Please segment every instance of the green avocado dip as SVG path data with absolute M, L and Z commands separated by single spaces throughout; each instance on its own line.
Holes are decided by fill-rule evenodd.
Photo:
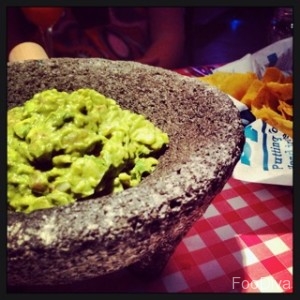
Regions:
M 71 204 L 78 199 L 83 199 L 96 193 L 102 195 L 117 192 L 138 185 L 145 176 L 153 172 L 158 162 L 158 157 L 162 150 L 169 142 L 168 136 L 142 115 L 123 109 L 113 100 L 91 89 L 80 89 L 70 93 L 49 89 L 36 94 L 22 105 L 8 110 L 8 153 L 8 201 L 9 209 L 19 212 L 29 213 L 36 210 Z

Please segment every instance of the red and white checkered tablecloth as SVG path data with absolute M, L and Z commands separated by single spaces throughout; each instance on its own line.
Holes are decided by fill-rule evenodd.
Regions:
M 229 293 L 271 292 L 293 293 L 293 192 L 291 187 L 261 184 L 244 182 L 231 178 L 224 187 L 221 193 L 217 195 L 205 213 L 193 226 L 179 244 L 161 275 L 153 280 L 147 281 L 133 275 L 129 271 L 123 270 L 101 277 L 67 286 L 28 289 L 23 291 L 38 292 L 64 292 L 107 293 Z
M 279 292 L 291 293 L 293 289 L 293 234 L 292 223 L 293 219 L 292 208 L 292 189 L 288 187 L 266 185 L 242 182 L 231 178 L 223 190 L 215 199 L 204 215 L 192 228 L 184 238 L 176 250 L 159 281 L 163 283 L 162 290 L 169 292 Z M 158 284 L 150 287 L 155 289 Z

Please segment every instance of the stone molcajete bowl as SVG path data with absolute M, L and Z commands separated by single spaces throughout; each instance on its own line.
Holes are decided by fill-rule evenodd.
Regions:
M 180 75 L 175 72 L 131 62 L 116 62 L 100 59 L 83 59 L 62 58 L 40 61 L 28 61 L 8 64 L 7 76 L 8 106 L 12 107 L 20 104 L 42 90 L 53 88 L 63 91 L 70 91 L 87 87 L 92 88 L 118 101 L 122 107 L 141 113 L 169 135 L 170 140 L 169 147 L 159 159 L 159 163 L 154 172 L 143 180 L 137 187 L 128 189 L 120 193 L 78 202 L 69 206 L 42 210 L 27 214 L 8 211 L 7 238 L 7 277 L 9 286 L 66 284 L 110 273 L 127 267 L 132 270 L 146 276 L 155 276 L 162 270 L 178 244 L 196 220 L 200 218 L 216 195 L 220 192 L 232 173 L 233 169 L 240 157 L 244 141 L 243 127 L 237 110 L 227 95 L 195 79 Z

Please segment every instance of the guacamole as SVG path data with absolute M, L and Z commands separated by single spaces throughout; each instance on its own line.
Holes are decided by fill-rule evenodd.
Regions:
M 29 213 L 35 210 L 70 204 L 79 199 L 83 199 L 96 193 L 102 195 L 117 192 L 138 185 L 143 177 L 153 172 L 157 164 L 160 150 L 167 146 L 169 139 L 167 134 L 163 132 L 143 116 L 122 108 L 113 100 L 91 89 L 84 88 L 70 93 L 60 92 L 55 89 L 46 90 L 36 94 L 22 105 L 8 110 L 8 124 L 7 128 L 8 136 L 8 200 L 9 208 L 19 212 Z

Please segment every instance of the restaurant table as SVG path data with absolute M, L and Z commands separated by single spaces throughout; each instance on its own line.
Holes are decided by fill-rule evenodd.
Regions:
M 147 280 L 137 276 L 125 269 L 114 273 L 70 285 L 48 287 L 20 288 L 19 292 L 73 292 L 96 293 L 225 293 L 254 293 L 268 292 L 293 293 L 293 187 L 267 184 L 254 183 L 241 181 L 231 177 L 225 185 L 222 191 L 215 197 L 205 213 L 192 227 L 178 245 L 163 271 L 157 278 Z M 197 76 L 202 73 L 210 72 L 214 65 L 198 68 L 190 67 L 175 71 L 188 76 Z

